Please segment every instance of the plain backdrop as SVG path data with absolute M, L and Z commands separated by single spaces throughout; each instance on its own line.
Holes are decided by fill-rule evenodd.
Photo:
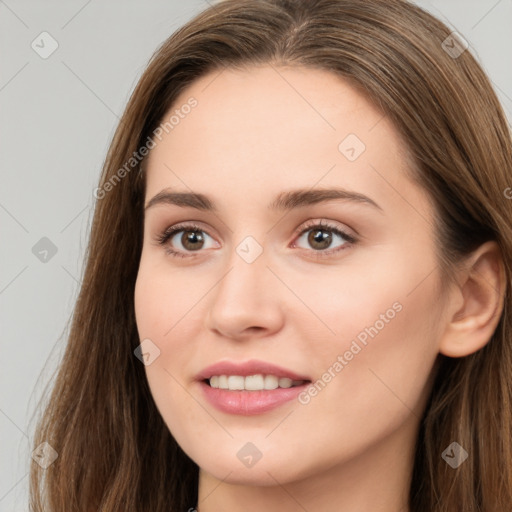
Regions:
M 1 262 L 0 271 L 1 356 L 0 385 L 0 511 L 19 512 L 28 510 L 28 473 L 31 462 L 32 426 L 29 422 L 45 385 L 50 382 L 65 347 L 65 332 L 76 299 L 93 208 L 93 195 L 110 140 L 130 94 L 154 50 L 179 27 L 209 4 L 204 0 L 111 0 L 107 2 L 98 0 L 0 0 L 0 44 L 2 48 L 0 70 L 0 156 L 2 185 L 0 189 Z M 512 113 L 512 0 L 422 0 L 417 2 L 463 35 L 491 79 L 510 120 Z M 44 55 L 57 45 L 52 55 Z

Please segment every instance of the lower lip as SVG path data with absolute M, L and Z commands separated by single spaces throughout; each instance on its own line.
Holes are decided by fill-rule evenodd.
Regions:
M 269 411 L 282 405 L 294 399 L 310 384 L 309 382 L 302 385 L 288 388 L 277 388 L 273 390 L 250 391 L 244 390 L 237 390 L 233 391 L 217 388 L 213 388 L 207 383 L 202 380 L 199 384 L 208 401 L 219 410 L 226 413 L 246 416 L 260 414 Z

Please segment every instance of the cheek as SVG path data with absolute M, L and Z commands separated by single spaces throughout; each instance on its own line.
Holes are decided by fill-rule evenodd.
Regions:
M 141 338 L 154 336 L 162 341 L 171 338 L 173 330 L 181 328 L 189 317 L 189 312 L 199 303 L 207 288 L 207 284 L 192 283 L 189 272 L 174 270 L 164 263 L 153 263 L 153 258 L 148 257 L 146 261 L 142 258 L 137 278 L 134 298 L 137 327 Z
M 293 315 L 296 330 L 308 338 L 300 349 L 304 358 L 316 372 L 315 384 L 303 398 L 304 403 L 318 409 L 318 415 L 331 415 L 335 425 L 350 418 L 363 418 L 371 411 L 390 422 L 401 421 L 414 410 L 420 416 L 427 390 L 425 386 L 438 353 L 437 345 L 441 334 L 441 306 L 435 273 L 425 279 L 429 265 L 414 267 L 411 262 L 394 255 L 387 264 L 362 266 L 359 270 L 343 274 L 334 272 L 325 278 L 303 278 L 295 291 L 313 306 L 313 311 Z M 359 429 L 374 428 L 375 424 L 370 421 L 360 425 Z M 328 407 L 330 404 L 343 404 L 343 407 Z
M 174 272 L 142 259 L 135 287 L 134 300 L 137 327 L 140 340 L 149 339 L 159 348 L 159 355 L 150 364 L 145 366 L 146 377 L 155 403 L 170 431 L 181 439 L 195 436 L 195 429 L 189 425 L 201 424 L 200 410 L 183 386 L 188 384 L 183 372 L 198 355 L 198 347 L 194 340 L 200 338 L 199 333 L 192 330 L 200 328 L 200 320 L 203 316 L 197 306 L 207 287 L 190 286 L 190 278 L 186 278 L 183 273 Z M 180 411 L 180 418 L 185 417 L 192 421 L 182 431 L 182 421 L 176 421 L 176 411 Z

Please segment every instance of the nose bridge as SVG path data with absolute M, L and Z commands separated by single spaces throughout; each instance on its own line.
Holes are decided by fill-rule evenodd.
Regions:
M 209 312 L 209 327 L 213 328 L 227 336 L 234 337 L 240 334 L 246 329 L 257 327 L 272 330 L 279 326 L 281 313 L 275 287 L 269 280 L 276 279 L 267 267 L 268 261 L 267 254 L 262 245 L 253 236 L 246 236 L 238 245 L 234 246 L 232 252 L 226 260 L 227 271 L 220 280 L 212 297 Z
M 245 304 L 255 306 L 265 298 L 265 289 L 260 285 L 267 281 L 268 277 L 266 274 L 271 274 L 267 267 L 268 259 L 262 245 L 252 236 L 246 236 L 238 245 L 234 246 L 226 262 L 229 269 L 229 271 L 220 282 L 218 287 L 217 300 L 227 301 L 229 303 L 235 301 L 241 305 Z

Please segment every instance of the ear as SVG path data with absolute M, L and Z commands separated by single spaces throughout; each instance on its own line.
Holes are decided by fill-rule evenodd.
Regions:
M 454 294 L 457 299 L 452 299 L 449 306 L 450 311 L 447 325 L 440 341 L 439 352 L 450 357 L 464 357 L 479 350 L 489 342 L 499 322 L 503 310 L 506 285 L 506 275 L 500 248 L 494 240 L 483 244 L 465 260 L 464 268 L 458 271 L 457 280 L 459 285 Z

